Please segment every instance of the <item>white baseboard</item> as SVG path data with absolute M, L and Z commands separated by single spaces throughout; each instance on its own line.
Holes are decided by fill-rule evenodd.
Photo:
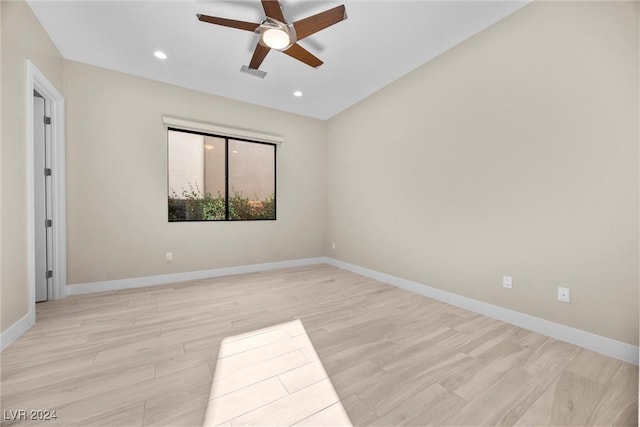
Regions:
M 4 351 L 8 347 L 32 327 L 35 323 L 35 312 L 36 311 L 32 310 L 16 322 L 6 330 L 0 335 L 0 351 Z
M 408 280 L 331 258 L 326 258 L 326 263 L 345 270 L 389 284 L 406 290 L 478 313 L 566 342 L 633 364 L 638 365 L 639 361 L 639 347 L 598 335 L 589 332 L 522 313 L 462 296 Z
M 323 257 L 311 258 L 256 264 L 215 269 L 160 275 L 105 281 L 66 285 L 66 295 L 77 295 L 98 292 L 110 291 L 167 284 L 195 280 L 272 270 L 276 269 L 296 267 L 327 263 L 327 258 Z

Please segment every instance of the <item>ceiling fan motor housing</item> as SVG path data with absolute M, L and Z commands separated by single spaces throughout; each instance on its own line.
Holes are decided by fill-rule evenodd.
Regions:
M 255 32 L 261 35 L 259 42 L 260 44 L 266 47 L 271 48 L 282 51 L 286 50 L 297 42 L 297 37 L 295 29 L 293 24 L 286 24 L 269 17 L 266 17 L 264 21 L 256 28 Z M 265 42 L 264 37 L 264 33 L 269 30 L 273 30 L 278 31 L 285 33 L 288 37 L 289 42 L 283 47 L 276 47 L 272 46 Z

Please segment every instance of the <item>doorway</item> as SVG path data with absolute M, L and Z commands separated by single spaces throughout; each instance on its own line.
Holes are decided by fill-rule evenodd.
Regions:
M 34 217 L 35 281 L 35 302 L 41 302 L 53 299 L 53 229 L 51 172 L 51 130 L 50 101 L 35 89 L 33 93 L 34 179 Z
M 27 198 L 28 272 L 30 308 L 25 325 L 35 323 L 36 302 L 63 299 L 66 293 L 66 183 L 64 118 L 64 97 L 36 66 L 27 59 L 27 120 L 26 124 L 27 142 L 26 164 L 27 176 Z

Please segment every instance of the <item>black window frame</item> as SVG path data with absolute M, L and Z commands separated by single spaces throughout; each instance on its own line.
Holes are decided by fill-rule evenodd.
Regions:
M 171 220 L 169 214 L 169 207 L 167 202 L 167 219 L 169 223 L 217 222 L 233 222 L 268 221 L 277 221 L 277 143 L 253 140 L 244 138 L 188 129 L 176 127 L 168 126 L 167 131 L 167 189 L 166 194 L 168 195 L 170 190 L 169 175 L 169 132 L 174 131 L 224 139 L 225 143 L 225 192 L 224 196 L 225 202 L 225 219 L 204 219 L 182 220 Z M 274 174 L 273 211 L 273 218 L 235 219 L 229 219 L 229 140 L 272 146 L 273 148 Z

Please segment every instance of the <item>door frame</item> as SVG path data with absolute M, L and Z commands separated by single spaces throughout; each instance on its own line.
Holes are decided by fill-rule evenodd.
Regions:
M 34 228 L 35 216 L 34 199 L 35 195 L 34 176 L 34 134 L 33 123 L 34 117 L 33 98 L 35 89 L 49 102 L 51 119 L 51 134 L 52 202 L 53 226 L 52 232 L 53 240 L 53 291 L 52 300 L 63 299 L 66 295 L 67 272 L 66 267 L 66 193 L 64 97 L 34 64 L 27 58 L 26 63 L 27 76 L 26 81 L 26 130 L 27 142 L 26 146 L 27 218 L 27 254 L 30 314 L 35 318 L 35 235 Z

